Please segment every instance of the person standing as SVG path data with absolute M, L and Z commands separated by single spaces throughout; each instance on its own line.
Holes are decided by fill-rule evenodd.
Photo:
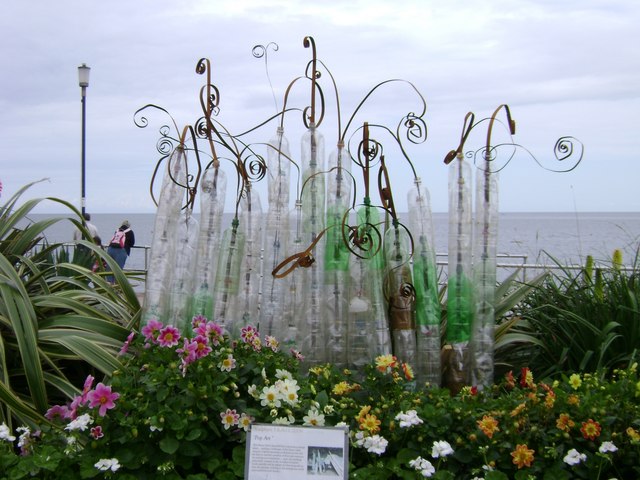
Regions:
M 98 235 L 98 229 L 94 224 L 90 222 L 92 216 L 88 213 L 84 213 L 83 216 L 85 225 L 90 234 L 90 239 L 95 239 Z M 88 239 L 84 238 L 82 233 L 79 229 L 75 229 L 73 236 L 73 240 L 76 241 L 83 239 L 86 240 Z
M 128 220 L 124 220 L 119 228 L 115 232 L 108 246 L 107 252 L 118 264 L 123 269 L 125 264 L 130 255 L 131 249 L 135 244 L 135 236 Z

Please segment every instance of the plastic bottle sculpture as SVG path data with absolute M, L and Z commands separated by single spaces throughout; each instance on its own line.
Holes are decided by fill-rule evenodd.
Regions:
M 395 356 L 412 366 L 417 365 L 415 316 L 415 297 L 412 290 L 409 286 L 413 285 L 410 263 L 410 243 L 407 232 L 399 226 L 398 222 L 394 219 L 390 228 L 385 232 L 384 243 L 385 271 L 385 295 L 388 305 L 388 312 L 392 349 Z
M 471 197 L 470 193 L 471 181 L 470 167 L 463 157 L 462 153 L 458 153 L 449 172 L 449 220 L 448 265 L 447 320 L 446 338 L 448 343 L 443 353 L 443 383 L 455 393 L 468 382 L 469 372 L 469 344 L 474 307 L 473 306 L 471 277 L 472 273 L 471 241 L 472 225 Z
M 202 315 L 209 319 L 213 319 L 213 301 L 214 295 L 213 290 L 215 279 L 218 255 L 221 239 L 221 224 L 224 208 L 226 189 L 226 175 L 217 162 L 204 172 L 200 184 L 201 224 L 199 234 L 195 268 L 194 266 L 195 288 L 191 315 Z
M 349 258 L 350 254 L 344 240 L 342 232 L 342 224 L 344 215 L 350 208 L 351 184 L 351 178 L 348 174 L 351 162 L 344 149 L 344 145 L 340 143 L 337 148 L 329 157 L 329 166 L 327 196 L 327 210 L 324 272 L 325 306 L 327 329 L 327 339 L 328 361 L 339 366 L 346 366 L 347 360 L 346 340 L 349 311 L 348 291 L 349 273 Z
M 312 122 L 301 139 L 302 188 L 302 214 L 303 240 L 308 244 L 312 244 L 323 231 L 325 217 L 324 138 Z M 302 286 L 304 294 L 302 308 L 299 312 L 300 331 L 300 347 L 305 355 L 306 364 L 311 365 L 326 362 L 326 326 L 324 319 L 322 306 L 323 290 L 322 272 L 324 244 L 318 241 L 311 252 L 316 261 L 302 272 Z
M 358 227 L 357 235 L 361 241 L 365 241 L 363 256 L 352 255 L 350 267 L 351 280 L 349 284 L 349 316 L 347 334 L 347 359 L 349 367 L 358 368 L 370 362 L 378 355 L 391 354 L 391 342 L 383 292 L 383 285 L 382 278 L 384 267 L 384 260 L 381 247 L 381 238 L 376 227 L 380 225 L 378 209 L 370 205 L 368 197 L 366 197 L 364 205 L 357 211 Z M 377 252 L 371 258 L 367 257 L 365 251 L 370 253 Z
M 147 273 L 143 313 L 143 323 L 156 319 L 166 323 L 169 313 L 169 289 L 172 283 L 172 277 L 175 267 L 175 258 L 177 244 L 175 240 L 182 201 L 184 196 L 184 188 L 186 177 L 186 154 L 183 146 L 177 146 L 167 161 L 167 170 L 164 176 L 161 191 L 159 197 L 149 261 L 153 267 Z
M 496 260 L 498 217 L 498 184 L 497 173 L 491 173 L 489 164 L 476 170 L 476 211 L 474 256 L 475 260 L 473 268 L 475 292 L 475 314 L 473 322 L 472 339 L 473 366 L 470 380 L 471 384 L 479 386 L 487 386 L 493 383 L 493 353 L 495 318 Z
M 279 127 L 275 136 L 269 142 L 267 153 L 267 165 L 268 197 L 269 207 L 265 224 L 264 261 L 264 271 L 261 290 L 262 294 L 260 316 L 260 326 L 263 334 L 274 336 L 279 339 L 284 338 L 286 327 L 284 320 L 284 308 L 286 301 L 286 288 L 288 279 L 274 277 L 271 273 L 289 252 L 289 202 L 291 158 L 288 141 L 284 135 L 283 127 Z
M 514 135 L 516 128 L 508 106 L 503 104 L 495 110 L 488 124 L 486 144 L 483 153 L 483 163 L 476 171 L 476 211 L 474 263 L 475 313 L 472 331 L 472 344 L 473 362 L 470 381 L 481 388 L 492 384 L 494 365 L 493 357 L 494 349 L 496 274 L 496 259 L 499 209 L 498 204 L 498 175 L 494 165 L 498 150 L 491 145 L 493 127 L 498 113 L 504 108 L 510 135 Z
M 233 220 L 231 226 L 224 231 L 222 241 L 218 263 L 214 291 L 214 320 L 219 324 L 228 332 L 232 334 L 237 332 L 233 329 L 238 326 L 234 324 L 234 319 L 231 315 L 230 307 L 233 303 L 238 293 L 240 281 L 240 272 L 243 256 L 245 240 L 245 233 L 239 229 L 239 221 L 237 215 Z
M 414 184 L 408 193 L 408 226 L 414 238 L 413 267 L 413 278 L 416 300 L 416 330 L 417 340 L 416 379 L 419 383 L 428 382 L 433 385 L 440 386 L 441 378 L 441 339 L 440 334 L 441 308 L 439 300 L 437 277 L 436 254 L 434 247 L 432 216 L 428 192 L 421 182 L 420 178 L 416 178 Z
M 191 210 L 187 209 L 179 220 L 176 240 L 177 244 L 176 257 L 176 262 L 170 290 L 170 310 L 169 319 L 170 323 L 186 333 L 191 330 L 190 318 L 191 307 L 193 298 L 194 270 L 199 227 L 198 223 L 193 216 Z
M 246 195 L 242 200 L 240 217 L 241 227 L 244 231 L 245 237 L 244 253 L 240 268 L 240 280 L 238 294 L 231 309 L 231 317 L 238 328 L 251 324 L 255 326 L 258 321 L 258 317 L 260 282 L 260 266 L 263 238 L 262 209 L 258 192 L 251 188 L 247 188 Z

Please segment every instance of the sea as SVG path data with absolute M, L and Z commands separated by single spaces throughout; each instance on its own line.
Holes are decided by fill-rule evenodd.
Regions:
M 528 212 L 524 213 L 504 212 L 498 216 L 498 265 L 515 265 L 582 266 L 588 255 L 593 257 L 597 265 L 610 266 L 613 252 L 616 248 L 622 251 L 624 265 L 634 267 L 640 244 L 640 212 Z M 110 214 L 94 213 L 90 221 L 97 227 L 103 243 L 107 243 L 115 230 L 127 219 L 135 233 L 136 245 L 126 265 L 127 269 L 148 269 L 149 251 L 154 229 L 155 215 L 150 213 Z M 433 216 L 434 240 L 439 264 L 446 264 L 449 222 L 448 212 L 435 212 Z M 60 221 L 49 228 L 45 234 L 49 242 L 72 242 L 74 225 L 67 221 Z M 35 221 L 63 215 L 47 214 L 31 214 L 28 219 Z M 229 213 L 223 216 L 222 229 L 229 227 L 234 215 Z M 405 218 L 406 214 L 400 214 L 400 219 Z

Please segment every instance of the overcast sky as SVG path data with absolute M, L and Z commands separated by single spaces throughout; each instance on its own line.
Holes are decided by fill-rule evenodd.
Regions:
M 544 167 L 564 168 L 554 160 L 553 147 L 559 136 L 574 136 L 584 144 L 584 159 L 573 172 L 559 174 L 543 169 L 522 149 L 500 175 L 500 211 L 640 211 L 639 113 L 640 109 L 640 3 L 635 0 L 493 0 L 489 1 L 375 0 L 326 0 L 314 2 L 293 0 L 175 1 L 151 0 L 92 2 L 82 0 L 4 2 L 0 25 L 2 72 L 0 79 L 0 180 L 3 184 L 2 203 L 22 185 L 48 177 L 28 192 L 26 198 L 56 196 L 80 206 L 81 107 L 77 68 L 82 62 L 92 67 L 87 95 L 87 211 L 97 213 L 154 212 L 148 186 L 159 156 L 155 145 L 167 117 L 149 113 L 149 126 L 142 130 L 133 123 L 134 112 L 146 104 L 157 104 L 171 113 L 180 129 L 200 118 L 199 92 L 206 79 L 194 72 L 197 61 L 204 56 L 212 61 L 213 81 L 220 91 L 220 121 L 230 132 L 241 133 L 277 112 L 289 81 L 303 74 L 312 52 L 302 46 L 305 35 L 315 38 L 318 58 L 329 68 L 339 88 L 342 128 L 358 103 L 376 84 L 394 77 L 412 82 L 426 101 L 427 141 L 408 150 L 418 174 L 430 192 L 434 212 L 447 211 L 447 168 L 442 161 L 447 152 L 457 146 L 466 112 L 473 111 L 477 119 L 490 116 L 498 105 L 508 103 L 518 128 L 513 140 L 526 148 Z M 364 121 L 387 124 L 393 131 L 404 114 L 422 110 L 420 98 L 407 84 L 393 83 L 373 94 L 353 125 L 359 127 Z M 381 133 L 374 135 L 384 142 L 397 209 L 404 210 L 412 172 Z M 326 74 L 322 76 L 328 112 L 320 128 L 325 137 L 327 156 L 337 143 L 336 103 Z M 293 111 L 284 121 L 293 156 L 300 156 L 301 114 Z M 292 90 L 292 107 L 308 106 L 310 89 L 307 83 Z M 276 42 L 278 50 L 268 49 L 268 78 L 264 60 L 252 57 L 252 46 Z M 486 129 L 480 125 L 468 139 L 468 151 L 484 145 Z M 272 122 L 254 134 L 253 141 L 266 142 L 277 128 Z M 38 211 L 59 211 L 59 207 L 44 207 Z

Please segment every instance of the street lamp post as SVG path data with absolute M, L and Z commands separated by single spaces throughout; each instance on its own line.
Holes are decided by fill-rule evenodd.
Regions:
M 86 134 L 86 89 L 89 85 L 90 67 L 83 63 L 78 68 L 79 85 L 81 89 L 82 119 L 82 130 L 81 153 L 81 211 L 83 218 L 85 214 L 86 200 L 85 177 L 85 156 Z

